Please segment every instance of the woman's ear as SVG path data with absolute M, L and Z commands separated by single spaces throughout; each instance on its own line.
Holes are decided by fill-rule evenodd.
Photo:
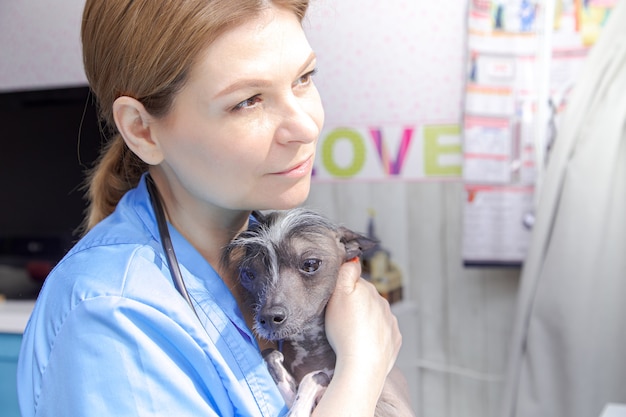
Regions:
M 133 98 L 126 96 L 121 96 L 116 99 L 113 104 L 113 113 L 115 122 L 118 129 L 129 149 L 138 156 L 141 160 L 150 165 L 159 165 L 163 160 L 163 155 L 159 144 L 155 137 L 150 124 L 151 117 L 141 102 Z

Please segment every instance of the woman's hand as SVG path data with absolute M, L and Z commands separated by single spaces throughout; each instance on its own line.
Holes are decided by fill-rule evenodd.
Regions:
M 401 336 L 396 318 L 392 313 L 388 302 L 380 296 L 374 286 L 360 277 L 361 269 L 358 261 L 347 262 L 341 267 L 335 291 L 328 304 L 326 312 L 326 331 L 329 341 L 337 356 L 335 374 L 326 392 L 314 412 L 315 416 L 338 415 L 373 416 L 374 408 L 388 374 L 393 367 L 401 345 Z
M 356 260 L 344 263 L 340 270 L 335 291 L 328 304 L 326 314 L 326 328 L 327 336 L 339 360 L 346 361 L 355 361 L 361 364 L 366 363 L 370 365 L 378 364 L 385 371 L 385 375 L 391 370 L 397 357 L 401 344 L 401 338 L 396 317 L 391 312 L 389 303 L 379 295 L 374 285 L 360 277 L 361 271 L 360 263 Z

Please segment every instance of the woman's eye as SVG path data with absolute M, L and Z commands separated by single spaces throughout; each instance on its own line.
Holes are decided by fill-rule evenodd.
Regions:
M 252 107 L 258 103 L 261 102 L 261 98 L 260 94 L 257 94 L 237 104 L 233 109 L 233 111 L 237 111 Z
M 320 268 L 322 261 L 319 259 L 308 259 L 303 262 L 302 268 L 301 266 L 301 271 L 307 273 L 311 273 L 315 272 Z
M 298 79 L 295 84 L 297 86 L 305 86 L 311 83 L 312 82 L 312 78 L 317 72 L 317 68 L 303 75 L 299 78 Z

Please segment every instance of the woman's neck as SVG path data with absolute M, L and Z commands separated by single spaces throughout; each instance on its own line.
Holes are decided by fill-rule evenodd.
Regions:
M 218 269 L 222 250 L 238 233 L 247 228 L 250 211 L 226 209 L 200 200 L 189 192 L 180 184 L 172 184 L 161 170 L 153 169 L 149 172 L 156 184 L 161 197 L 168 222 L 196 248 L 199 252 L 214 268 Z

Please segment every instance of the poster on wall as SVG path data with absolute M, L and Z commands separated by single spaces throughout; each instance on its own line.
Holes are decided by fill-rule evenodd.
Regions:
M 459 124 L 429 124 L 427 125 L 394 125 L 359 127 L 348 127 L 344 126 L 326 127 L 320 136 L 316 161 L 313 176 L 315 181 L 343 180 L 347 179 L 372 181 L 383 180 L 420 180 L 453 178 L 457 179 L 461 176 L 462 160 L 460 129 Z
M 542 14 L 545 3 L 537 0 L 470 0 L 468 12 L 467 67 L 462 135 L 463 147 L 463 179 L 465 184 L 464 225 L 462 255 L 466 265 L 521 265 L 526 255 L 533 221 L 536 189 L 551 143 L 555 138 L 558 116 L 566 105 L 568 95 L 588 53 L 610 13 L 615 1 L 571 0 L 557 0 L 554 15 L 547 19 Z M 550 113 L 545 120 L 538 114 L 538 99 L 549 103 Z M 544 74 L 548 82 L 547 97 L 541 96 L 540 81 Z M 539 62 L 542 48 L 548 48 L 549 62 Z M 542 27 L 550 31 L 549 41 Z

